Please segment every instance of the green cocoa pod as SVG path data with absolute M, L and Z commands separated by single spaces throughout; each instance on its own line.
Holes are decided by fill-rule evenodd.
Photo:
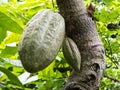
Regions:
M 58 53 L 64 39 L 65 33 L 65 25 L 63 17 L 59 14 L 58 13 L 54 13 L 52 10 L 46 9 L 41 11 L 40 11 L 35 15 L 32 18 L 28 23 L 23 33 L 19 42 L 18 49 L 19 54 L 20 58 L 21 61 L 24 68 L 29 72 L 36 72 L 45 68 L 54 60 Z
M 66 60 L 70 66 L 72 66 L 73 69 L 77 71 L 81 70 L 80 69 L 81 60 L 81 56 L 79 50 L 77 46 L 73 40 L 67 37 L 66 37 L 63 42 L 63 43 L 62 47 L 64 56 L 66 59 Z

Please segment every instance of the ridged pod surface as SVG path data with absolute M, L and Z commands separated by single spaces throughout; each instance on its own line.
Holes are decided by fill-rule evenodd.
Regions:
M 72 67 L 75 71 L 79 71 L 80 70 L 81 60 L 81 56 L 79 50 L 77 46 L 73 40 L 67 37 L 66 37 L 63 42 L 63 43 L 62 47 L 64 56 L 66 59 L 66 60 L 71 67 L 72 65 Z
M 18 49 L 19 54 L 21 62 L 22 62 L 24 68 L 29 72 L 36 72 L 40 70 L 42 70 L 48 66 L 55 58 L 58 53 L 59 50 L 62 43 L 64 39 L 65 31 L 65 25 L 63 17 L 59 14 L 58 13 L 54 13 L 52 10 L 46 9 L 41 11 L 40 11 L 35 15 L 32 18 L 28 23 L 23 33 L 19 42 Z

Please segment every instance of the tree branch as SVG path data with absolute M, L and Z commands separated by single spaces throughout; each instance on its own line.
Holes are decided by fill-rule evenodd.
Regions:
M 119 80 L 107 75 L 105 75 L 103 76 L 111 80 L 112 81 L 120 83 L 120 80 Z

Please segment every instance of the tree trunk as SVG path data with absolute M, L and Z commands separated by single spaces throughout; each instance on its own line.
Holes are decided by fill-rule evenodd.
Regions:
M 88 14 L 85 6 L 83 0 L 57 0 L 57 4 L 59 8 L 61 15 L 64 17 L 66 26 L 66 33 L 67 37 L 69 37 L 74 40 L 78 47 L 81 54 L 81 68 L 79 72 L 77 72 L 73 70 L 69 79 L 65 86 L 65 90 L 99 90 L 100 83 L 103 73 L 105 69 L 105 59 L 104 48 L 101 41 L 97 31 L 96 24 Z

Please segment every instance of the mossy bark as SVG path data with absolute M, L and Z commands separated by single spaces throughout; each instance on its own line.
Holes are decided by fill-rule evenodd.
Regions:
M 77 72 L 73 70 L 70 77 L 69 78 L 68 82 L 66 84 L 64 89 L 67 90 L 99 90 L 100 82 L 105 69 L 105 57 L 104 48 L 97 31 L 96 24 L 88 14 L 83 0 L 56 0 L 61 14 L 64 17 L 66 26 L 66 35 L 72 39 L 74 40 L 78 47 L 81 54 L 81 68 L 79 72 Z

